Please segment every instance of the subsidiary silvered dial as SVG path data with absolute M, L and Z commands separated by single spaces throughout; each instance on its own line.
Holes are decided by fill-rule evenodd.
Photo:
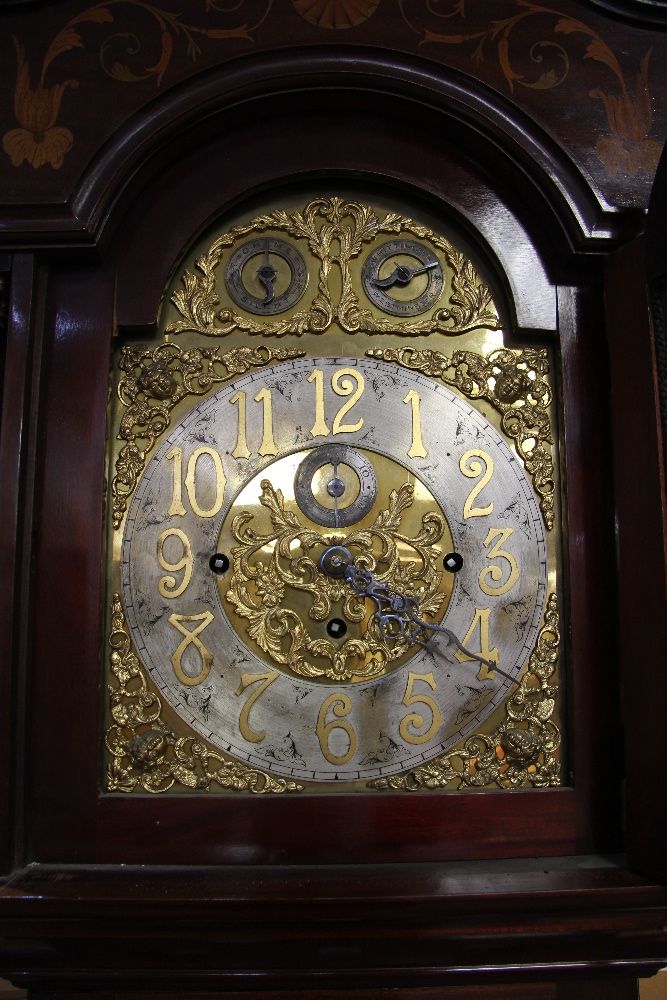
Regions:
M 364 263 L 362 274 L 363 287 L 369 299 L 384 312 L 394 316 L 414 316 L 434 308 L 443 290 L 443 276 L 442 265 L 433 251 L 424 244 L 413 240 L 397 239 L 382 244 L 369 254 Z
M 275 315 L 286 311 L 297 303 L 306 289 L 308 276 L 305 262 L 299 250 L 293 245 L 282 239 L 271 237 L 261 237 L 246 241 L 233 252 L 226 267 L 225 277 L 228 293 L 236 304 L 249 312 L 259 315 Z
M 317 449 L 313 449 L 299 465 L 294 483 L 295 498 L 301 511 L 316 523 L 333 528 L 346 527 L 359 521 L 373 507 L 377 494 L 377 477 L 372 463 L 358 450 L 345 445 L 323 445 Z M 316 485 L 318 477 L 324 489 Z M 321 494 L 320 499 L 316 495 L 316 491 Z
M 133 641 L 162 696 L 189 726 L 227 753 L 272 773 L 318 782 L 361 782 L 404 771 L 445 752 L 479 728 L 513 691 L 535 644 L 545 607 L 547 563 L 542 517 L 521 463 L 486 419 L 458 395 L 429 379 L 381 361 L 350 358 L 301 359 L 253 372 L 205 399 L 172 430 L 148 464 L 128 511 L 121 557 L 123 602 Z M 406 598 L 419 621 L 438 627 L 424 642 L 380 628 L 372 593 Z M 336 570 L 351 559 L 356 576 Z

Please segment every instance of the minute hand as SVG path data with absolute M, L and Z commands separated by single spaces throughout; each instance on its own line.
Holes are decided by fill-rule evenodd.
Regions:
M 393 272 L 387 277 L 383 279 L 376 279 L 372 282 L 376 287 L 384 289 L 392 287 L 394 285 L 405 286 L 416 276 L 438 266 L 438 261 L 433 261 L 424 265 L 413 268 L 400 264 L 395 267 Z
M 434 632 L 443 633 L 465 656 L 486 666 L 514 683 L 516 679 L 502 670 L 495 661 L 487 659 L 466 649 L 451 630 L 441 625 L 425 622 L 417 613 L 417 603 L 414 599 L 389 588 L 386 583 L 378 581 L 371 572 L 360 568 L 351 563 L 345 567 L 344 577 L 360 597 L 369 597 L 377 606 L 373 616 L 382 635 L 389 640 L 403 637 L 411 643 L 416 642 L 424 646 Z

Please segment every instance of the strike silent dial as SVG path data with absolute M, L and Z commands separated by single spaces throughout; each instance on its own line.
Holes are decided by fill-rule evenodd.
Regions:
M 308 274 L 304 258 L 296 247 L 286 241 L 272 237 L 263 237 L 250 240 L 241 245 L 230 257 L 225 274 L 226 285 L 229 295 L 236 304 L 247 311 L 257 315 L 273 315 L 286 311 L 299 301 L 307 286 Z
M 300 464 L 297 470 L 294 483 L 295 498 L 301 511 L 314 522 L 332 528 L 346 527 L 359 521 L 373 507 L 377 494 L 377 479 L 374 468 L 368 458 L 359 451 L 349 446 L 332 444 L 315 448 Z
M 420 314 L 433 307 L 442 293 L 444 280 L 442 266 L 437 256 L 429 247 L 416 241 L 397 239 L 382 244 L 367 257 L 361 274 L 364 290 L 369 299 L 384 312 L 396 316 L 411 316 Z

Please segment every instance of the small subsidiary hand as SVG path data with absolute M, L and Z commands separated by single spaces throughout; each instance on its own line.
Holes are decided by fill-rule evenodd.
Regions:
M 438 262 L 434 261 L 416 268 L 411 268 L 405 265 L 397 265 L 392 273 L 387 277 L 383 279 L 374 279 L 373 284 L 377 287 L 383 289 L 389 288 L 394 285 L 403 286 L 407 285 L 414 277 L 438 266 Z
M 257 277 L 259 281 L 265 289 L 265 295 L 262 304 L 269 304 L 274 298 L 274 283 L 277 276 L 276 270 L 269 262 L 269 245 L 268 240 L 265 240 L 264 260 L 257 273 Z

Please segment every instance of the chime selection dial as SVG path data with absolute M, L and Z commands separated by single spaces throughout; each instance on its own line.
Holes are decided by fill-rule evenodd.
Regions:
M 247 311 L 259 315 L 273 315 L 281 313 L 296 305 L 306 289 L 308 274 L 304 258 L 295 246 L 281 239 L 273 237 L 260 237 L 245 242 L 235 250 L 228 261 L 225 276 L 228 293 L 236 304 Z
M 444 283 L 442 266 L 436 254 L 424 244 L 410 240 L 396 239 L 382 244 L 368 255 L 364 264 L 362 274 L 363 287 L 369 299 L 384 312 L 394 316 L 412 316 L 420 314 L 434 307 L 442 292 Z

